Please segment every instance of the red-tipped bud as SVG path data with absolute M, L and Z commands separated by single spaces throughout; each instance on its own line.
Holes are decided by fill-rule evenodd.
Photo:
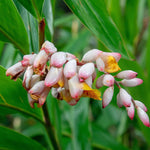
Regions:
M 133 120 L 134 116 L 135 110 L 133 103 L 131 103 L 130 107 L 126 107 L 127 112 L 130 119 Z
M 52 66 L 59 68 L 63 66 L 63 65 L 66 61 L 66 53 L 64 52 L 56 52 L 58 53 L 54 53 L 51 57 L 51 61 L 50 59 L 51 65 Z
M 98 70 L 104 72 L 105 66 L 104 62 L 99 56 L 96 60 L 96 65 Z
M 138 86 L 139 85 L 143 83 L 143 80 L 138 78 L 134 78 L 132 79 L 128 79 L 130 80 L 124 79 L 121 81 L 120 82 L 123 86 L 130 87 Z
M 54 85 L 58 82 L 62 75 L 63 68 L 59 68 L 51 67 L 45 79 L 45 86 L 50 87 Z
M 124 70 L 126 71 L 122 71 L 116 75 L 117 78 L 126 79 L 132 79 L 136 77 L 137 75 L 137 73 L 131 70 Z
M 82 59 L 82 61 L 87 62 L 91 62 L 95 61 L 102 52 L 103 51 L 101 51 L 97 49 L 93 49 L 91 50 L 84 54 L 84 55 Z
M 115 81 L 113 76 L 109 74 L 105 74 L 107 75 L 104 75 L 103 81 L 103 85 L 108 86 L 109 86 L 109 87 L 114 85 L 114 81 Z
M 103 95 L 102 104 L 103 109 L 104 108 L 111 102 L 113 95 L 114 91 L 114 87 L 113 86 L 108 88 L 107 88 L 104 93 Z
M 150 127 L 149 118 L 145 111 L 141 108 L 139 107 L 137 107 L 137 113 L 140 119 L 143 123 L 145 126 Z
M 96 88 L 98 88 L 98 89 L 102 87 L 103 85 L 103 79 L 105 75 L 102 75 L 97 79 L 96 84 Z
M 141 108 L 146 112 L 147 112 L 147 108 L 141 101 L 135 100 L 134 103 L 135 101 L 135 105 Z
M 41 50 L 43 50 L 48 54 L 46 55 L 50 55 L 56 52 L 57 50 L 57 49 L 54 45 L 54 44 L 48 41 L 45 41 L 42 46 Z
M 93 73 L 95 69 L 94 64 L 92 63 L 87 63 L 82 66 L 81 67 L 79 70 L 79 79 L 83 80 L 82 79 L 84 80 L 90 77 Z
M 121 88 L 119 93 L 120 97 L 120 98 L 122 102 L 125 107 L 130 107 L 131 105 L 131 98 L 132 100 L 131 96 L 127 93 L 127 91 Z
M 77 64 L 75 59 L 73 59 L 69 61 L 65 64 L 64 71 L 64 76 L 67 78 L 71 78 L 72 77 L 76 74 L 77 70 Z

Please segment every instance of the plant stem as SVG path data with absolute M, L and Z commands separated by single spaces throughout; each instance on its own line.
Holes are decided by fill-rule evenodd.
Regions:
M 38 27 L 39 31 L 39 50 L 44 42 L 45 36 L 45 19 L 43 18 L 39 23 Z
M 47 109 L 46 102 L 43 107 L 44 116 L 45 120 L 45 128 L 48 134 L 49 138 L 50 139 L 55 150 L 59 150 L 61 149 L 56 139 L 55 135 L 55 131 L 53 126 L 50 121 L 50 117 Z M 44 42 L 45 36 L 45 22 L 44 18 L 40 21 L 39 22 L 38 28 L 39 30 L 39 50 Z
M 46 104 L 46 102 L 43 107 L 43 109 L 45 120 L 45 126 L 50 139 L 52 143 L 55 150 L 60 150 L 61 149 L 57 141 L 55 136 L 55 132 L 54 128 L 49 119 L 50 117 L 48 113 L 47 107 Z

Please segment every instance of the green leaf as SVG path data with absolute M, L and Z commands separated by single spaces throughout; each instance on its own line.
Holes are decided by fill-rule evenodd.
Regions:
M 12 130 L 5 127 L 0 126 L 0 149 L 4 149 L 19 150 L 28 150 L 26 149 L 30 150 L 34 149 L 39 150 L 44 150 L 45 148 L 37 142 L 23 135 Z
M 92 128 L 92 134 L 93 132 L 92 137 L 92 146 L 100 149 L 104 149 L 119 150 L 127 150 L 127 148 L 126 148 L 121 144 L 115 140 L 115 138 L 110 135 L 107 131 L 102 130 L 99 128 L 93 125 Z
M 19 79 L 16 81 L 10 80 L 10 77 L 8 77 L 5 75 L 5 71 L 7 71 L 2 67 L 0 65 L 0 111 L 1 111 L 6 114 L 13 113 L 21 113 L 28 116 L 32 117 L 39 121 L 43 123 L 43 114 L 41 109 L 39 108 L 32 109 L 29 105 L 27 97 L 27 93 L 23 87 L 22 85 L 22 81 Z
M 43 4 L 44 0 L 17 0 L 33 15 L 33 16 L 37 18 L 38 18 L 39 22 L 41 19 L 41 14 L 43 6 Z
M 128 56 L 128 55 L 124 46 L 124 44 L 118 30 L 110 17 L 107 11 L 105 3 L 103 0 L 96 0 L 92 1 L 86 0 L 79 1 L 81 0 L 64 0 L 66 3 L 70 8 L 82 22 L 82 23 L 90 29 L 102 43 L 112 51 L 121 53 L 123 56 L 127 58 Z
M 74 150 L 78 149 L 79 150 L 87 149 L 85 150 L 91 150 L 91 143 L 90 139 L 91 135 L 90 130 L 89 113 L 89 99 L 87 98 L 81 98 L 77 105 L 73 106 L 71 106 L 64 101 L 61 104 L 63 108 L 63 113 L 62 111 L 63 116 L 69 124 L 71 130 L 72 144 L 72 149 Z
M 2 0 L 4 1 L 0 1 L 0 21 L 1 19 L 0 24 L 0 40 L 13 43 L 23 54 L 29 53 L 29 46 L 27 33 L 25 27 L 21 18 L 12 0 Z
M 49 118 L 51 122 L 51 123 L 53 126 L 55 130 L 54 129 L 56 139 L 60 146 L 61 144 L 62 146 L 62 142 L 61 127 L 61 114 L 59 108 L 57 99 L 51 96 L 53 95 L 49 94 L 47 98 L 46 104 L 47 108 L 50 118 Z
M 51 41 L 51 40 L 53 36 L 54 31 L 53 26 L 54 26 L 53 23 L 53 10 L 52 6 L 53 8 L 52 3 L 53 0 L 45 0 L 44 3 L 43 9 L 43 13 L 45 17 L 46 23 L 46 28 L 48 28 L 49 32 L 51 38 L 47 39 L 47 40 Z

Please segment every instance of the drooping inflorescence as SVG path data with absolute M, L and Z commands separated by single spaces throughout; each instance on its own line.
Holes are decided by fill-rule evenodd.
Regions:
M 11 77 L 11 79 L 15 80 L 24 73 L 23 82 L 23 87 L 27 90 L 29 103 L 31 107 L 34 107 L 34 103 L 38 103 L 39 107 L 43 105 L 50 91 L 54 97 L 60 100 L 65 100 L 68 104 L 73 105 L 77 104 L 81 97 L 89 97 L 97 100 L 101 100 L 101 94 L 99 90 L 97 90 L 103 86 L 107 86 L 108 87 L 103 94 L 102 101 L 102 105 L 104 109 L 111 101 L 113 96 L 114 90 L 114 84 L 116 84 L 119 89 L 119 92 L 117 96 L 117 105 L 120 107 L 125 106 L 129 117 L 133 119 L 135 111 L 137 108 L 137 113 L 144 125 L 150 127 L 149 118 L 146 113 L 147 109 L 145 105 L 141 102 L 137 100 L 134 100 L 128 92 L 119 85 L 122 85 L 128 87 L 133 87 L 142 84 L 144 80 L 137 78 L 137 73 L 131 70 L 127 70 L 119 72 L 118 74 L 114 76 L 110 74 L 121 70 L 119 66 L 118 67 L 118 62 L 121 58 L 121 54 L 117 53 L 110 53 L 101 51 L 97 49 L 93 49 L 88 51 L 83 57 L 81 62 L 76 56 L 66 52 L 57 52 L 57 50 L 53 43 L 46 41 L 42 46 L 41 50 L 38 54 L 34 54 L 24 55 L 23 60 L 14 65 L 7 69 L 6 75 Z M 96 70 L 104 74 L 96 79 L 97 75 Z M 93 89 L 92 86 L 95 80 L 96 80 L 96 87 L 97 89 Z M 117 81 L 116 78 L 121 79 L 121 81 Z

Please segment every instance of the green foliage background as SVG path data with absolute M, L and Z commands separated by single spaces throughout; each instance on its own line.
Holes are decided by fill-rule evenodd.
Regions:
M 44 17 L 46 22 L 45 33 L 45 39 L 53 42 L 59 51 L 63 51 L 70 52 L 81 58 L 86 51 L 95 48 L 105 51 L 112 51 L 121 53 L 123 57 L 119 63 L 122 70 L 129 69 L 139 72 L 138 76 L 144 80 L 143 84 L 137 87 L 127 89 L 133 98 L 144 102 L 149 110 L 150 102 L 150 58 L 150 32 L 149 17 L 150 0 L 62 0 L 0 0 L 0 80 L 0 149 L 21 150 L 25 149 L 40 150 L 44 149 L 81 150 L 98 150 L 105 149 L 120 150 L 127 149 L 138 150 L 143 149 L 145 150 L 150 148 L 150 129 L 144 126 L 140 121 L 137 116 L 131 121 L 128 117 L 125 109 L 119 109 L 116 104 L 116 95 L 118 91 L 116 91 L 111 104 L 106 108 L 102 110 L 101 102 L 86 98 L 82 98 L 77 105 L 71 107 L 64 101 L 59 101 L 55 99 L 49 93 L 44 109 L 48 110 L 47 115 L 44 116 L 42 108 L 37 108 L 33 109 L 29 106 L 26 92 L 22 86 L 21 79 L 12 82 L 5 74 L 5 70 L 12 65 L 21 60 L 24 54 L 26 54 L 39 51 L 38 35 L 38 24 Z M 45 117 L 51 121 L 49 127 L 45 123 Z M 56 142 L 55 143 L 49 134 L 52 134 Z M 150 117 L 150 111 L 148 113 Z

